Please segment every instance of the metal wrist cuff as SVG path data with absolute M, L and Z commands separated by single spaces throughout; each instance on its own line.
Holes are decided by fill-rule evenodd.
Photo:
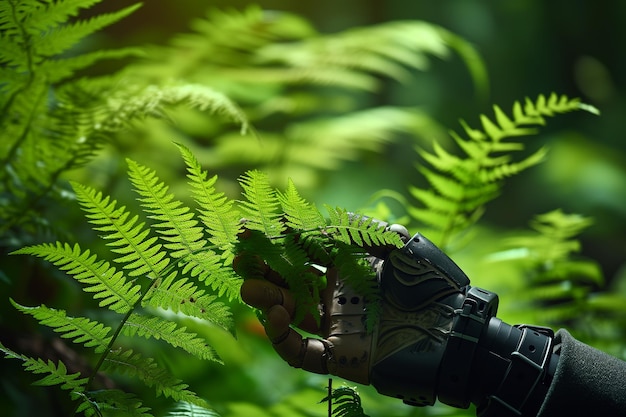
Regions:
M 538 412 L 549 387 L 549 381 L 546 381 L 550 361 L 553 360 L 553 347 L 554 333 L 550 328 L 523 325 L 516 326 L 522 330 L 522 335 L 516 349 L 511 353 L 509 365 L 495 394 L 488 396 L 485 402 L 478 406 L 477 415 L 481 417 L 535 416 Z
M 496 294 L 473 286 L 468 292 L 460 310 L 455 318 L 442 361 L 437 396 L 440 401 L 449 405 L 460 408 L 468 408 L 470 403 L 470 390 L 471 386 L 470 375 L 474 361 L 474 356 L 482 333 L 488 320 L 497 313 L 498 299 Z

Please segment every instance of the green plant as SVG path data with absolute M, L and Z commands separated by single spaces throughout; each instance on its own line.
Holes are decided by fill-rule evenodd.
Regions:
M 581 321 L 593 311 L 593 306 L 589 301 L 592 297 L 592 293 L 604 285 L 604 278 L 599 266 L 595 261 L 577 256 L 581 249 L 581 244 L 577 237 L 592 224 L 592 219 L 576 214 L 566 214 L 558 209 L 550 212 L 536 216 L 530 224 L 532 230 L 524 234 L 504 239 L 502 243 L 504 250 L 490 255 L 491 261 L 510 262 L 522 271 L 525 277 L 525 289 L 518 302 L 529 305 L 541 312 L 541 320 L 550 326 L 565 326 L 569 328 L 582 328 L 573 322 Z
M 148 58 L 129 68 L 129 72 L 158 85 L 164 80 L 177 79 L 214 88 L 238 103 L 257 130 L 261 139 L 233 132 L 217 119 L 208 121 L 187 110 L 171 113 L 177 124 L 177 132 L 166 134 L 184 144 L 190 137 L 210 148 L 195 150 L 207 167 L 216 172 L 231 170 L 235 167 L 241 172 L 257 168 L 268 173 L 273 184 L 284 186 L 286 177 L 299 178 L 299 188 L 310 189 L 316 185 L 322 172 L 336 170 L 346 161 L 353 161 L 369 152 L 377 152 L 400 135 L 415 137 L 444 137 L 438 123 L 423 109 L 372 105 L 373 93 L 379 92 L 387 81 L 406 82 L 414 72 L 427 70 L 432 57 L 442 59 L 457 53 L 468 68 L 479 95 L 485 95 L 488 88 L 486 70 L 476 51 L 468 42 L 439 26 L 424 21 L 406 21 L 392 22 L 327 34 L 320 33 L 304 18 L 287 12 L 267 11 L 255 6 L 250 6 L 243 10 L 212 10 L 192 23 L 192 32 L 174 37 L 168 46 L 151 48 Z M 150 131 L 160 137 L 165 129 L 160 125 Z
M 74 279 L 90 297 L 77 297 L 82 302 L 58 310 L 41 303 L 29 308 L 14 296 L 10 304 L 61 335 L 91 366 L 77 372 L 69 361 L 23 354 L 7 346 L 0 347 L 7 358 L 21 361 L 28 373 L 43 376 L 36 384 L 68 390 L 78 412 L 88 415 L 151 415 L 152 399 L 135 389 L 141 384 L 178 404 L 169 415 L 215 415 L 210 406 L 151 351 L 146 340 L 164 342 L 196 358 L 220 364 L 220 358 L 187 319 L 231 331 L 240 282 L 230 266 L 235 254 L 259 252 L 288 279 L 301 301 L 300 316 L 313 307 L 324 280 L 302 268 L 308 263 L 335 263 L 374 307 L 377 294 L 361 261 L 365 246 L 375 243 L 401 244 L 370 220 L 335 207 L 326 207 L 328 218 L 302 197 L 291 180 L 278 192 L 274 185 L 292 176 L 306 188 L 316 184 L 322 170 L 337 170 L 344 161 L 356 160 L 367 152 L 377 152 L 400 135 L 436 138 L 432 151 L 417 151 L 430 167 L 419 166 L 428 186 L 409 188 L 414 200 L 404 202 L 414 225 L 448 251 L 454 252 L 460 239 L 478 223 L 487 203 L 498 196 L 504 179 L 540 162 L 547 155 L 543 148 L 517 160 L 512 157 L 525 146 L 516 138 L 530 134 L 550 116 L 576 110 L 596 111 L 574 99 L 553 94 L 513 105 L 512 118 L 495 106 L 495 120 L 481 115 L 482 131 L 461 123 L 467 138 L 451 133 L 464 156 L 450 150 L 438 124 L 421 108 L 371 107 L 372 96 L 387 79 L 406 81 L 414 70 L 426 70 L 429 57 L 445 58 L 456 51 L 468 67 L 480 96 L 487 95 L 487 75 L 475 50 L 463 39 L 435 25 L 417 21 L 394 22 L 329 34 L 318 33 L 307 21 L 293 14 L 268 12 L 252 6 L 243 11 L 215 12 L 193 23 L 194 33 L 175 38 L 168 47 L 128 48 L 79 54 L 73 48 L 90 34 L 132 13 L 138 5 L 88 19 L 76 17 L 99 0 L 27 1 L 0 1 L 0 162 L 0 240 L 4 252 L 41 240 L 40 230 L 51 230 L 65 242 L 83 238 L 78 226 L 65 234 L 46 210 L 72 207 L 67 200 L 77 199 L 111 251 L 103 257 L 97 243 L 30 245 L 17 252 L 46 258 Z M 593 294 L 602 282 L 593 263 L 575 260 L 572 240 L 588 221 L 552 213 L 537 219 L 538 233 L 515 242 L 517 253 L 538 254 L 518 262 L 528 288 L 539 295 L 542 308 L 557 320 L 572 322 L 577 307 L 590 314 L 614 314 L 624 307 L 621 295 Z M 167 189 L 179 191 L 178 172 L 163 182 L 154 171 L 128 159 L 129 174 L 141 207 L 126 209 L 111 198 L 113 186 L 102 192 L 74 181 L 70 190 L 63 180 L 68 172 L 101 155 L 107 144 L 117 145 L 124 157 L 131 153 L 142 134 L 163 154 L 170 152 L 172 138 L 189 146 L 180 147 L 188 172 L 187 194 L 179 202 Z M 141 56 L 113 75 L 82 76 L 98 60 Z M 213 171 L 248 172 L 237 181 L 244 190 L 241 203 L 228 197 L 228 175 L 208 176 L 197 159 Z M 336 412 L 363 412 L 356 392 L 338 390 Z M 98 378 L 103 374 L 122 376 L 119 386 L 105 387 Z M 566 250 L 551 259 L 544 243 Z M 368 325 L 376 323 L 376 308 L 369 308 Z M 621 332 L 606 320 L 606 335 Z M 244 224 L 251 231 L 247 239 L 240 239 Z M 231 132 L 234 121 L 240 132 Z
M 342 417 L 369 417 L 364 411 L 361 403 L 361 399 L 355 387 L 342 386 L 341 388 L 332 389 L 330 394 L 323 398 L 320 402 L 328 402 L 331 409 L 329 412 L 329 416 Z
M 15 247 L 36 238 L 42 230 L 60 231 L 42 212 L 46 206 L 63 204 L 69 196 L 62 179 L 67 172 L 83 166 L 118 132 L 128 129 L 137 121 L 150 117 L 164 117 L 166 107 L 182 104 L 190 107 L 224 114 L 229 118 L 237 120 L 246 131 L 247 119 L 234 103 L 222 94 L 205 86 L 176 83 L 147 84 L 127 74 L 79 78 L 74 76 L 98 61 L 140 55 L 139 48 L 125 48 L 75 54 L 72 49 L 89 35 L 127 16 L 138 8 L 139 4 L 111 13 L 97 15 L 87 19 L 73 19 L 81 9 L 92 7 L 98 0 L 50 2 L 7 0 L 0 5 L 0 100 L 0 189 L 0 236 L 3 246 Z
M 410 187 L 410 193 L 420 203 L 416 206 L 410 205 L 408 211 L 412 218 L 418 221 L 426 234 L 441 248 L 448 250 L 455 238 L 469 231 L 471 226 L 480 219 L 487 203 L 497 197 L 503 185 L 503 180 L 539 163 L 546 157 L 547 149 L 543 147 L 517 161 L 513 160 L 513 153 L 524 150 L 524 144 L 518 140 L 509 139 L 536 134 L 536 127 L 546 124 L 546 118 L 571 111 L 583 110 L 597 113 L 596 109 L 588 105 L 581 103 L 579 99 L 572 99 L 552 93 L 548 98 L 541 94 L 535 101 L 526 98 L 525 103 L 515 102 L 512 109 L 513 119 L 506 115 L 499 106 L 494 106 L 495 122 L 484 115 L 480 116 L 482 130 L 471 128 L 465 121 L 461 121 L 467 139 L 451 131 L 452 138 L 465 155 L 458 156 L 446 150 L 437 142 L 433 142 L 433 153 L 418 148 L 419 155 L 432 167 L 418 165 L 418 169 L 428 181 L 429 188 Z
M 347 280 L 360 288 L 372 273 L 356 274 L 363 250 L 353 251 L 354 246 L 402 245 L 397 234 L 386 230 L 379 224 L 339 209 L 329 209 L 330 219 L 328 223 L 315 207 L 302 199 L 292 182 L 283 194 L 272 189 L 266 175 L 258 171 L 249 172 L 241 178 L 244 200 L 236 205 L 213 187 L 217 178 L 208 176 L 187 148 L 179 146 L 188 168 L 190 184 L 199 207 L 197 220 L 194 211 L 175 198 L 154 171 L 129 160 L 129 176 L 149 224 L 107 196 L 89 187 L 72 183 L 77 199 L 94 229 L 100 233 L 121 269 L 87 249 L 61 242 L 41 244 L 20 249 L 15 254 L 34 255 L 48 260 L 79 282 L 100 306 L 117 313 L 112 326 L 86 317 L 70 317 L 65 310 L 45 306 L 25 307 L 12 300 L 17 309 L 36 318 L 41 324 L 51 327 L 63 337 L 93 350 L 97 360 L 90 375 L 68 374 L 66 365 L 26 357 L 0 345 L 7 357 L 22 360 L 26 370 L 47 376 L 37 382 L 42 385 L 58 385 L 79 402 L 77 410 L 92 416 L 104 407 L 131 409 L 141 415 L 149 415 L 138 399 L 129 394 L 120 395 L 119 390 L 95 391 L 94 378 L 99 371 L 130 374 L 156 390 L 156 394 L 206 407 L 206 403 L 152 359 L 121 342 L 120 336 L 151 338 L 163 341 L 203 360 L 220 361 L 213 349 L 194 333 L 164 317 L 161 311 L 178 312 L 231 330 L 232 318 L 229 309 L 214 293 L 229 300 L 238 298 L 239 281 L 231 265 L 235 254 L 241 251 L 263 255 L 271 267 L 283 275 L 303 307 L 311 309 L 317 305 L 318 294 L 309 292 L 309 287 L 320 288 L 319 275 L 307 273 L 308 265 L 319 260 L 351 270 Z M 244 227 L 258 233 L 239 239 Z M 372 297 L 375 286 L 368 284 Z M 245 216 L 245 223 L 240 222 L 241 215 Z

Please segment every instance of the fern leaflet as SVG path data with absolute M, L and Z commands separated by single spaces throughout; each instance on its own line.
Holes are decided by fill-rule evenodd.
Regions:
M 205 340 L 196 337 L 196 334 L 187 332 L 185 327 L 178 327 L 175 323 L 159 317 L 148 317 L 134 313 L 125 321 L 122 333 L 128 336 L 132 336 L 136 335 L 147 338 L 161 339 L 174 347 L 179 347 L 191 354 L 202 359 L 215 361 L 221 363 L 214 350 L 208 346 Z
M 285 228 L 278 210 L 280 206 L 280 202 L 276 195 L 275 190 L 270 186 L 269 179 L 266 173 L 255 170 L 248 172 L 240 178 L 240 182 L 245 200 L 240 201 L 240 205 L 241 211 L 245 219 L 245 225 L 247 229 L 261 231 L 267 236 L 278 236 L 282 234 Z
M 110 201 L 109 197 L 103 197 L 101 192 L 74 182 L 73 185 L 77 198 L 85 211 L 90 222 L 96 226 L 95 230 L 108 233 L 102 237 L 110 241 L 107 245 L 113 247 L 112 252 L 124 255 L 114 260 L 118 263 L 124 264 L 124 269 L 129 269 L 129 276 L 146 276 L 153 280 L 161 278 L 161 274 L 170 262 L 164 251 L 161 251 L 161 245 L 156 243 L 157 237 L 147 237 L 150 231 L 144 227 L 145 223 L 136 224 L 139 218 L 137 214 L 129 219 L 130 214 L 123 206 L 116 209 L 117 201 Z
M 142 402 L 132 394 L 115 389 L 107 389 L 109 390 L 90 391 L 87 395 L 83 394 L 84 400 L 79 406 L 76 411 L 78 413 L 83 412 L 86 417 L 117 415 L 127 417 L 153 417 L 148 407 L 143 406 Z
M 340 208 L 333 208 L 327 205 L 326 208 L 329 214 L 330 221 L 327 227 L 325 228 L 325 232 L 331 235 L 337 240 L 345 244 L 353 244 L 360 247 L 384 246 L 389 245 L 395 247 L 402 247 L 403 243 L 397 233 L 387 230 L 385 226 L 376 221 L 372 218 L 356 215 L 350 212 Z
M 519 161 L 513 162 L 512 153 L 523 150 L 524 146 L 521 142 L 504 140 L 536 133 L 534 126 L 545 124 L 545 118 L 559 114 L 579 110 L 596 112 L 592 107 L 581 104 L 580 100 L 552 94 L 547 99 L 541 94 L 534 102 L 527 98 L 524 106 L 518 101 L 513 106 L 513 119 L 509 118 L 499 106 L 494 106 L 495 121 L 484 115 L 480 117 L 482 130 L 472 128 L 463 121 L 461 123 L 467 139 L 452 131 L 452 137 L 466 156 L 461 157 L 451 154 L 438 144 L 434 143 L 432 152 L 418 150 L 420 155 L 432 168 L 422 166 L 418 168 L 431 187 L 426 190 L 411 186 L 409 192 L 421 203 L 421 207 L 411 207 L 408 212 L 414 219 L 419 221 L 431 229 L 428 233 L 437 245 L 445 249 L 453 237 L 476 222 L 482 214 L 485 204 L 497 196 L 501 187 L 501 181 L 539 163 L 545 158 L 546 148 L 541 148 Z
M 191 403 L 183 402 L 179 402 L 174 409 L 169 412 L 165 417 L 219 417 L 219 415 L 214 411 L 207 408 L 196 405 Z
M 102 353 L 110 343 L 111 339 L 111 328 L 101 323 L 82 317 L 69 317 L 64 310 L 58 310 L 49 308 L 44 305 L 33 307 L 25 307 L 11 300 L 12 305 L 23 313 L 31 315 L 38 320 L 40 324 L 53 328 L 56 332 L 61 333 L 61 337 L 69 339 L 73 339 L 73 343 L 82 343 L 87 347 L 93 347 L 96 353 Z
M 4 353 L 6 358 L 16 359 L 21 360 L 24 369 L 37 375 L 42 374 L 46 375 L 34 383 L 35 385 L 48 386 L 59 385 L 61 389 L 72 391 L 72 397 L 77 397 L 77 394 L 83 392 L 88 379 L 82 378 L 80 372 L 69 374 L 65 365 L 60 360 L 57 365 L 51 360 L 45 361 L 42 359 L 34 359 L 17 353 L 7 348 L 0 342 L 0 350 Z
M 361 404 L 361 399 L 355 388 L 345 386 L 333 390 L 331 395 L 325 397 L 319 402 L 325 402 L 332 401 L 334 407 L 331 415 L 334 417 L 369 417 L 364 411 Z
M 151 358 L 146 358 L 130 349 L 126 350 L 119 349 L 110 353 L 105 360 L 103 365 L 103 369 L 122 373 L 131 376 L 136 376 L 148 386 L 154 388 L 158 395 L 163 395 L 178 401 L 186 401 L 203 407 L 207 407 L 206 402 L 200 398 L 194 393 L 188 390 L 188 385 L 177 379 L 172 376 L 162 368 Z
M 208 173 L 202 169 L 198 161 L 188 148 L 178 144 L 180 151 L 187 166 L 189 182 L 195 199 L 199 207 L 200 219 L 210 232 L 209 241 L 223 251 L 224 262 L 229 264 L 232 260 L 232 253 L 236 240 L 236 236 L 241 232 L 241 217 L 234 207 L 234 202 L 230 200 L 222 193 L 216 191 L 215 186 L 218 176 L 208 177 Z
M 51 262 L 69 274 L 84 286 L 84 291 L 94 293 L 93 298 L 102 300 L 98 303 L 102 307 L 106 307 L 118 313 L 124 314 L 133 309 L 141 295 L 141 287 L 126 279 L 123 272 L 117 270 L 106 261 L 98 260 L 96 255 L 91 255 L 89 250 L 82 251 L 77 243 L 72 247 L 68 244 L 58 243 L 54 244 L 44 244 L 23 248 L 12 253 L 15 254 L 25 254 L 39 256 Z
M 174 313 L 182 313 L 186 315 L 210 322 L 226 330 L 232 331 L 233 327 L 233 321 L 232 314 L 228 306 L 222 302 L 218 301 L 217 296 L 207 294 L 196 285 L 184 278 L 180 278 L 170 283 L 166 283 L 150 289 L 150 293 L 145 298 L 144 306 L 159 307 L 170 310 Z
M 320 211 L 313 205 L 309 203 L 301 197 L 292 180 L 289 180 L 287 188 L 284 193 L 279 192 L 278 196 L 284 215 L 286 225 L 292 229 L 301 231 L 312 230 L 318 230 L 326 226 L 326 221 Z

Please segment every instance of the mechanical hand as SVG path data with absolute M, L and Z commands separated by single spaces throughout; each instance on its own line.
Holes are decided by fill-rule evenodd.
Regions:
M 369 260 L 377 276 L 371 285 L 378 285 L 382 295 L 379 318 L 372 332 L 367 332 L 365 322 L 368 301 L 346 284 L 332 264 L 326 269 L 327 287 L 320 293 L 319 320 L 307 315 L 300 323 L 293 323 L 297 303 L 282 278 L 262 263 L 259 275 L 246 279 L 240 292 L 244 301 L 264 312 L 266 332 L 278 354 L 292 366 L 316 373 L 331 374 L 359 383 L 371 384 L 382 394 L 399 398 L 411 405 L 431 405 L 437 400 L 456 407 L 467 408 L 471 402 L 478 405 L 479 415 L 534 415 L 540 406 L 558 361 L 558 354 L 552 352 L 553 332 L 549 329 L 525 326 L 511 326 L 496 318 L 498 299 L 496 294 L 470 285 L 470 280 L 454 262 L 421 234 L 410 236 L 404 227 L 391 224 L 390 229 L 399 233 L 405 243 L 401 249 L 371 248 Z M 304 339 L 295 327 L 320 337 Z

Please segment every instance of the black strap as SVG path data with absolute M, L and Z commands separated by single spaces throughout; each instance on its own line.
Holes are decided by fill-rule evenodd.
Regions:
M 458 311 L 453 324 L 442 361 L 437 395 L 439 400 L 444 403 L 459 408 L 466 408 L 470 405 L 471 373 L 475 353 L 482 333 L 488 320 L 497 313 L 498 298 L 496 294 L 476 287 L 470 287 L 460 311 Z
M 477 413 L 478 417 L 493 417 L 536 416 L 548 390 L 558 357 L 553 351 L 554 332 L 548 328 L 523 325 L 518 326 L 522 331 L 522 335 L 516 349 L 511 353 L 509 365 L 499 386 L 495 393 L 487 397 L 486 401 L 478 406 Z M 551 361 L 553 366 L 549 366 Z

